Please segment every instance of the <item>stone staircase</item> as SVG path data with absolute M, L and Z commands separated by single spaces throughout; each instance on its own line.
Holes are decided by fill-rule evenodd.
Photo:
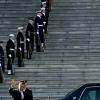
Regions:
M 66 94 L 75 88 L 81 85 L 82 84 L 89 82 L 100 82 L 100 28 L 100 1 L 98 0 L 53 0 L 52 10 L 50 14 L 48 30 L 49 32 L 47 36 L 46 37 L 46 48 L 45 52 L 41 53 L 38 53 L 34 52 L 32 60 L 29 60 L 25 59 L 25 66 L 21 68 L 18 68 L 15 63 L 14 67 L 15 69 L 15 75 L 13 76 L 9 76 L 5 74 L 5 82 L 2 84 L 0 84 L 0 100 L 11 100 L 11 96 L 10 98 L 8 91 L 9 85 L 10 80 L 14 78 L 15 79 L 17 80 L 26 79 L 28 80 L 28 85 L 32 90 L 34 99 L 43 99 L 47 100 L 49 95 L 52 100 L 61 98 Z M 7 40 L 9 32 L 10 33 L 15 33 L 16 35 L 16 30 L 17 26 L 21 25 L 26 26 L 27 18 L 29 16 L 35 15 L 35 10 L 39 9 L 40 4 L 40 0 L 30 0 L 30 2 L 26 0 L 22 1 L 23 0 L 16 0 L 18 1 L 12 0 L 1 0 L 0 3 L 0 20 L 0 31 L 1 31 L 0 35 L 0 39 Z
M 36 11 L 40 8 L 40 0 L 27 0 L 29 1 L 25 0 L 24 1 L 22 0 L 16 0 L 18 1 L 14 0 L 0 0 L 0 28 L 1 34 L 0 34 L 2 37 L 2 34 L 6 36 L 10 33 L 16 34 L 16 31 L 18 30 L 16 30 L 18 26 L 22 26 L 21 25 L 25 27 L 27 22 L 27 19 L 28 17 L 36 15 Z

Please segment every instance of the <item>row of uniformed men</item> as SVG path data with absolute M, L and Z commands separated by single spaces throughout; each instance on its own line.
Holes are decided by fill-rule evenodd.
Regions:
M 35 39 L 36 47 L 36 51 L 39 52 L 44 51 L 45 45 L 45 40 L 44 36 L 47 32 L 48 19 L 50 10 L 51 10 L 51 8 L 48 3 L 49 0 L 41 0 L 41 10 L 37 11 L 37 15 L 34 21 L 33 17 L 28 18 L 28 24 L 27 26 L 25 35 L 26 39 L 26 44 L 27 58 L 30 59 L 32 58 L 32 53 L 34 50 L 34 41 Z M 7 61 L 7 71 L 9 75 L 13 74 L 13 69 L 12 64 L 14 63 L 15 51 L 15 38 L 14 34 L 10 34 L 9 36 L 9 40 L 8 40 L 6 45 Z M 24 40 L 23 27 L 18 27 L 18 33 L 16 37 L 17 46 L 16 55 L 18 59 L 18 65 L 19 67 L 23 66 L 24 62 L 23 64 L 23 59 L 25 58 L 24 51 Z M 3 71 L 4 72 L 5 72 L 4 61 L 4 53 L 2 45 L 2 41 L 0 44 L 0 65 Z

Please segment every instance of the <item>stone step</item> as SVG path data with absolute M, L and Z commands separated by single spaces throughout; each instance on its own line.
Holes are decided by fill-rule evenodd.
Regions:
M 81 10 L 77 11 L 76 13 L 74 12 L 74 13 L 72 13 L 73 11 L 71 11 L 69 10 L 69 12 L 67 12 L 67 10 L 66 10 L 63 13 L 62 10 L 58 11 L 57 12 L 55 11 L 55 12 L 53 12 L 51 14 L 53 14 L 54 17 L 55 15 L 60 15 L 60 14 L 65 16 L 69 16 L 70 15 L 74 17 L 75 14 L 75 18 L 77 16 L 79 17 L 79 15 L 84 17 L 90 17 L 93 16 L 93 17 L 97 17 L 94 15 L 97 14 L 98 17 L 99 17 L 99 14 L 98 13 L 99 13 L 99 9 L 98 9 L 98 12 L 96 12 L 96 10 L 94 10 L 92 11 L 92 10 L 83 10 L 83 11 L 81 11 Z M 66 12 L 68 15 L 65 15 Z M 80 12 L 79 11 L 80 11 Z M 79 13 L 78 12 L 79 12 Z M 82 12 L 82 13 L 81 12 Z M 78 15 L 77 15 L 78 14 Z M 66 20 L 66 19 L 65 19 Z
M 31 14 L 33 10 L 33 12 L 36 11 L 40 8 L 38 7 L 32 7 L 34 8 L 30 7 L 31 8 L 27 7 L 21 7 L 23 8 L 19 7 L 19 9 L 17 8 L 8 8 L 6 11 L 4 8 L 0 8 L 0 15 L 4 14 L 2 15 L 7 14 L 17 12 L 24 13 L 25 12 L 25 8 L 26 8 L 26 12 L 30 12 L 31 10 Z M 20 11 L 20 9 L 21 9 L 21 10 Z M 36 13 L 37 12 L 35 12 L 35 13 Z M 16 15 L 17 15 L 17 14 L 16 13 Z M 11 17 L 11 16 L 10 15 L 10 17 Z
M 60 2 L 58 3 L 65 2 L 73 2 L 71 3 L 75 2 L 73 3 L 79 3 L 77 2 L 82 3 L 87 2 L 88 3 L 91 1 L 89 0 L 82 0 L 84 1 L 79 0 L 73 1 L 75 0 L 70 0 L 66 1 L 64 0 L 60 1 L 56 0 L 54 1 L 55 3 Z
M 91 72 L 92 70 L 92 73 L 94 69 L 95 73 L 97 71 L 99 71 L 99 65 L 97 64 L 92 64 L 94 65 L 90 64 L 82 64 L 78 65 L 80 64 L 76 65 L 70 65 L 72 64 L 68 65 L 62 65 L 64 66 L 59 65 L 55 65 L 51 64 L 52 65 L 33 65 L 35 66 L 29 65 L 28 67 L 28 65 L 21 68 L 17 67 L 15 67 L 15 71 L 20 71 L 18 72 L 22 71 L 23 73 L 22 69 L 23 70 L 27 71 L 26 70 L 28 71 L 29 69 L 35 72 L 37 71 L 38 72 L 43 72 L 43 70 L 46 71 L 48 69 L 52 69 L 52 67 L 55 71 L 55 73 L 58 68 L 59 70 L 62 69 L 61 71 L 64 69 L 66 72 L 66 74 L 69 70 L 70 72 L 75 70 L 75 72 L 80 70 L 82 72 L 80 73 L 85 72 Z M 6 82 L 13 78 L 13 75 L 12 77 L 8 76 L 10 77 L 5 77 Z M 32 78 L 31 80 L 27 79 L 27 80 L 31 82 L 32 81 L 36 81 Z M 72 81 L 74 80 L 69 80 Z M 78 81 L 77 79 L 76 82 Z
M 54 96 L 51 96 L 50 98 L 51 100 L 60 99 L 64 97 L 65 96 L 60 95 L 56 96 L 58 95 Z M 4 97 L 6 96 L 2 96 L 1 98 L 0 96 L 0 100 L 11 100 L 13 98 L 9 96 Z M 38 96 L 39 97 L 34 97 L 34 99 L 38 99 L 41 100 L 39 99 L 43 100 L 46 99 L 44 100 L 48 100 L 48 99 L 47 95 L 46 97 L 42 97 Z
M 79 31 L 83 31 L 84 33 L 84 29 L 86 29 L 88 35 L 89 35 L 90 29 L 91 28 L 85 27 L 87 28 L 83 27 L 85 28 L 82 27 L 81 27 L 77 28 L 79 27 L 74 28 L 68 27 L 70 28 L 66 27 L 58 28 L 60 27 L 54 27 L 56 29 L 53 29 L 51 28 L 54 28 L 52 27 L 47 30 L 49 31 L 52 29 L 52 30 L 52 31 L 50 32 L 58 30 L 58 32 L 66 31 L 75 32 L 77 33 Z M 13 29 L 12 27 L 8 28 L 7 27 L 5 31 L 5 28 L 1 28 L 1 33 L 4 33 L 2 34 L 7 36 L 8 35 L 8 31 L 12 32 L 10 33 L 14 33 L 18 30 L 16 30 L 19 25 L 21 26 L 25 25 L 26 28 L 26 23 L 22 23 L 20 21 L 18 25 L 15 26 L 17 27 Z M 100 28 L 99 27 L 95 27 L 91 29 L 91 31 L 100 31 Z M 16 23 L 14 22 L 9 22 L 12 23 Z M 67 33 L 66 36 L 67 38 Z M 81 34 L 80 37 L 82 36 Z M 65 36 L 65 35 L 64 34 L 64 36 Z M 77 36 L 77 35 L 76 34 L 76 36 Z
M 70 56 L 66 56 L 66 57 L 65 56 L 62 56 L 61 57 L 59 56 L 58 57 L 57 56 L 55 57 L 53 56 L 53 57 L 49 56 L 48 57 L 46 56 L 46 57 L 41 57 L 40 59 L 39 57 L 34 57 L 34 60 L 37 61 L 41 60 L 41 61 L 52 61 L 53 60 L 53 61 L 66 60 L 66 61 L 72 60 L 72 61 L 75 60 L 76 62 L 78 60 L 80 61 L 81 60 L 87 59 L 85 58 L 87 56 L 89 57 L 89 60 L 100 60 L 100 56 L 97 57 L 96 55 L 95 57 L 89 56 L 88 55 L 72 56 L 70 57 Z M 100 49 L 99 49 L 100 50 Z M 90 51 L 91 51 L 91 50 Z M 51 58 L 50 57 L 51 57 Z
M 67 65 L 72 64 L 100 64 L 99 60 L 96 60 L 92 61 L 94 60 L 89 61 L 88 59 L 85 59 L 81 60 L 77 60 L 69 61 L 71 60 L 66 60 L 52 61 L 37 61 L 39 62 L 35 61 L 31 63 L 25 63 L 30 65 L 34 64 L 35 65 L 48 65 L 46 64 L 50 65 L 54 64 L 55 65 L 59 65 L 57 64 L 62 65 L 63 65 L 67 64 L 65 65 L 69 64 Z
M 52 19 L 50 19 L 50 21 L 49 21 L 49 25 L 55 26 L 55 25 L 58 25 L 56 27 L 59 27 L 59 24 L 61 24 L 62 22 L 63 28 L 64 26 L 70 27 L 70 25 L 68 23 L 70 23 L 71 25 L 73 25 L 73 26 L 76 25 L 77 26 L 79 24 L 80 25 L 81 24 L 81 28 L 82 26 L 86 26 L 87 25 L 88 27 L 91 26 L 91 27 L 94 26 L 95 27 L 95 26 L 99 26 L 100 23 L 99 23 L 99 19 L 98 18 L 95 18 L 95 21 L 91 21 L 90 19 L 86 19 L 84 18 L 84 19 L 76 20 L 76 19 L 70 19 L 68 20 L 67 18 L 65 22 L 64 21 L 63 19 L 64 17 L 59 17 L 59 18 L 57 18 L 56 17 Z M 54 24 L 51 22 L 54 21 Z M 62 18 L 62 20 L 60 20 Z M 51 27 L 51 26 L 48 26 Z M 73 21 L 75 21 L 73 22 Z M 60 21 L 59 20 L 60 20 Z M 81 20 L 81 21 L 80 21 Z M 73 24 L 72 24 L 73 23 Z M 61 27 L 62 27 L 62 26 Z
M 18 1 L 14 0 L 1 0 L 0 4 L 1 3 L 8 3 L 6 4 L 11 3 L 17 3 L 26 2 L 30 3 L 28 2 L 35 2 L 40 3 L 40 0 L 35 1 L 35 0 L 34 1 L 30 0 L 29 1 L 25 0 L 24 1 L 22 0 L 16 0 Z
M 55 32 L 49 32 L 49 34 L 48 35 L 46 35 L 46 37 L 48 39 L 50 38 L 52 40 L 52 39 L 55 39 L 56 40 L 56 39 L 58 40 L 59 39 L 59 40 L 71 39 L 72 38 L 72 39 L 75 38 L 75 39 L 84 39 L 85 37 L 86 39 L 90 39 L 89 37 L 93 37 L 94 36 L 95 38 L 100 38 L 100 35 L 99 35 L 99 30 L 97 35 L 95 35 L 95 31 L 94 34 L 92 33 L 93 35 L 90 34 L 89 31 L 82 31 L 82 32 L 81 31 L 70 31 L 70 32 L 65 32 L 65 31 L 62 31 L 60 32 L 59 31 L 57 32 L 56 30 Z M 8 38 L 8 35 L 7 34 L 0 35 L 0 38 L 4 37 L 4 38 Z M 17 31 L 17 29 L 11 29 L 15 31 Z M 25 25 L 25 28 L 26 28 L 26 25 Z M 4 29 L 2 31 L 4 31 Z M 26 29 L 23 29 L 26 30 Z M 24 31 L 25 32 L 25 31 Z M 60 33 L 61 33 L 61 34 Z
M 42 89 L 52 89 L 52 86 L 54 90 L 58 89 L 58 87 L 61 91 L 61 89 L 64 90 L 66 89 L 63 87 L 66 87 L 66 82 L 68 87 L 69 87 L 73 86 L 73 82 L 72 84 L 73 81 L 75 86 L 78 84 L 76 83 L 82 83 L 83 81 L 84 80 L 80 80 L 80 81 L 74 78 L 73 79 L 72 81 L 70 80 L 69 82 L 69 78 L 65 81 L 63 81 L 62 86 L 61 84 L 60 86 L 61 82 L 57 81 L 57 83 L 53 85 L 53 83 L 57 80 L 53 80 L 51 83 L 50 79 L 48 83 L 45 82 L 49 80 L 42 80 L 44 79 L 38 80 L 35 79 L 34 81 L 33 77 L 31 81 L 30 82 L 27 76 L 28 83 L 28 87 L 32 89 L 36 88 L 37 90 Z M 0 88 L 4 90 L 2 91 L 7 91 L 8 90 L 10 86 L 10 81 L 12 80 L 10 77 L 9 79 L 5 79 L 7 80 L 3 82 L 5 83 L 0 84 Z M 19 81 L 22 80 L 20 76 L 20 79 L 19 77 L 15 77 L 17 78 L 15 79 Z M 50 85 L 49 83 L 50 81 Z M 59 79 L 60 81 L 60 78 Z
M 7 11 L 10 8 L 18 9 L 17 7 L 19 7 L 19 8 L 23 8 L 23 7 L 29 7 L 29 8 L 32 8 L 33 5 L 33 8 L 38 7 L 40 6 L 40 3 L 30 2 L 29 4 L 28 2 L 23 2 L 23 3 L 0 3 L 1 6 L 0 6 L 0 8 L 2 8 L 2 9 L 0 9 L 0 12 L 3 9 L 4 11 L 5 9 L 3 9 L 3 8 L 8 8 Z M 13 9 L 11 9 L 11 12 Z
M 78 53 L 70 52 L 72 53 L 67 52 L 69 53 L 65 52 L 60 52 L 62 53 L 56 52 L 57 53 L 53 52 L 44 52 L 46 53 L 37 54 L 39 53 L 34 53 L 33 56 L 34 57 L 33 60 L 36 58 L 36 59 L 44 57 L 49 57 L 47 58 L 51 57 L 55 57 L 53 58 L 60 57 L 78 57 L 83 55 L 79 52 L 80 53 L 76 52 Z M 100 57 L 100 53 L 98 52 L 93 53 L 89 52 L 86 52 L 82 54 L 89 57 Z
M 36 11 L 41 8 L 38 7 L 38 5 L 32 5 L 28 6 L 15 6 L 17 7 L 13 6 L 0 7 L 0 13 L 2 14 L 6 14 L 14 12 L 25 12 L 25 10 L 28 11 Z M 7 8 L 7 10 L 4 9 Z
M 54 96 L 50 97 L 51 100 L 60 99 L 62 99 L 64 96 L 65 95 L 61 95 L 57 96 L 57 94 L 54 98 Z M 44 100 L 48 100 L 48 99 L 47 95 L 46 97 L 41 97 L 37 96 L 39 97 L 34 97 L 34 99 L 39 99 L 40 100 L 40 99 L 42 100 L 46 99 Z M 1 97 L 1 100 L 11 100 L 12 98 L 8 96 L 9 97 Z
M 16 10 L 17 11 L 9 11 L 11 12 L 7 11 L 3 11 L 1 12 L 0 10 L 0 15 L 3 20 L 4 18 L 2 17 L 6 17 L 7 19 L 7 17 L 11 20 L 12 17 L 12 21 L 14 16 L 16 22 L 17 16 L 21 18 L 24 13 L 25 16 L 26 14 L 25 19 L 27 15 L 28 16 L 29 14 L 29 16 L 33 14 L 34 15 L 36 14 L 37 9 L 32 10 L 34 9 L 29 9 L 31 10 L 22 11 L 24 10 L 20 11 Z M 10 16 L 11 13 L 12 16 Z M 17 15 L 20 14 L 19 16 Z M 33 10 L 33 13 L 32 12 Z M 19 14 L 16 14 L 17 13 Z M 14 14 L 16 15 L 13 15 Z
M 64 65 L 66 64 L 66 66 L 72 64 L 70 63 L 75 64 L 73 63 L 81 65 L 88 64 L 94 64 L 92 63 L 97 64 L 99 64 L 100 56 L 97 57 L 93 56 L 93 57 L 83 54 L 85 55 L 82 55 L 78 57 L 71 57 L 73 58 L 69 57 L 71 58 L 68 57 L 64 58 L 66 57 L 62 58 L 62 56 L 59 60 L 58 57 L 55 57 L 55 60 L 54 57 L 52 61 L 52 59 L 49 59 L 49 57 L 43 57 L 43 59 L 38 59 L 40 58 L 35 59 L 37 58 L 33 59 L 33 61 L 29 62 L 30 61 L 26 61 L 25 60 L 24 65 L 23 69 L 24 67 L 29 65 L 30 66 L 33 64 L 33 67 L 30 67 L 28 68 L 34 68 L 34 66 L 40 65 L 39 66 L 41 65 L 42 67 L 44 63 L 45 67 L 46 65 L 49 66 L 51 65 L 51 67 L 54 63 L 54 67 L 55 66 L 59 64 L 61 67 L 61 64 Z M 17 59 L 16 62 L 13 64 L 15 69 L 17 66 Z M 48 58 L 47 59 L 47 60 L 44 59 Z M 6 64 L 8 63 L 6 62 L 5 62 Z M 41 67 L 40 69 L 42 70 Z M 79 60 L 79 64 L 78 62 Z M 5 66 L 6 68 L 6 65 Z
M 1 19 L 7 18 L 11 20 L 12 22 L 12 20 L 17 21 L 18 20 L 17 17 L 20 18 L 25 17 L 26 18 L 31 16 L 34 17 L 35 17 L 37 9 L 31 9 L 24 11 L 25 10 L 19 11 L 20 10 L 9 11 L 11 10 L 6 11 L 2 11 L 2 13 L 0 10 L 0 17 Z M 10 16 L 11 13 L 12 16 Z M 18 14 L 16 14 L 17 12 Z M 19 16 L 17 15 L 19 14 Z M 32 15 L 33 13 L 33 16 Z M 23 15 L 25 16 L 22 16 Z M 6 20 L 7 19 L 5 19 L 5 20 Z M 28 15 L 29 15 L 29 16 L 28 16 Z
M 52 28 L 52 31 L 56 31 L 57 29 L 57 32 L 68 31 L 72 31 L 70 32 L 74 31 L 72 32 L 78 31 L 82 31 L 86 30 L 88 33 L 90 30 L 90 28 L 81 28 L 83 27 L 79 28 L 81 27 L 77 28 L 79 27 L 75 28 L 66 28 L 68 27 L 63 28 L 59 28 L 51 27 L 51 29 L 50 27 L 48 31 L 50 31 Z M 98 27 L 94 27 L 96 28 L 91 28 L 91 31 L 100 31 L 100 28 Z
M 33 98 L 35 96 L 35 98 L 40 98 L 41 99 L 41 98 L 48 98 L 49 95 L 51 95 L 51 97 L 61 97 L 61 96 L 64 96 L 65 93 L 62 93 L 62 94 L 61 93 L 35 93 L 33 94 Z M 3 95 L 5 93 L 1 94 L 1 96 L 2 98 L 5 96 Z M 6 100 L 9 100 L 6 98 Z M 6 93 L 5 95 L 7 95 Z M 5 100 L 4 98 L 3 100 Z M 60 96 L 57 96 L 60 95 Z M 11 97 L 10 100 L 11 100 Z M 8 94 L 9 95 L 9 94 Z M 2 96 L 3 96 L 3 97 Z M 1 99 L 2 100 L 2 99 Z
M 32 63 L 34 66 L 38 65 L 42 64 L 41 65 L 45 64 L 43 65 L 47 65 L 48 62 L 48 65 L 52 65 L 53 64 L 57 65 L 60 64 L 60 66 L 63 62 L 64 63 L 63 66 L 64 64 L 68 65 L 72 62 L 73 63 L 78 63 L 79 60 L 79 64 L 83 64 L 86 63 L 86 64 L 95 62 L 98 63 L 99 63 L 100 57 L 100 56 L 91 56 L 84 54 L 80 54 L 80 56 L 70 56 L 64 57 L 66 56 L 62 57 L 64 56 L 60 57 L 54 57 L 56 58 L 52 57 L 51 56 L 51 60 L 48 55 L 48 57 L 43 57 L 41 58 L 37 57 L 33 57 L 33 60 L 31 61 L 26 61 L 28 60 L 24 61 L 25 66 L 29 66 L 28 65 L 30 66 Z M 17 66 L 17 59 L 16 62 L 15 61 L 14 66 Z M 90 51 L 93 53 L 94 52 L 95 54 L 96 51 Z M 8 62 L 6 61 L 5 61 L 6 63 Z
M 83 42 L 81 41 L 85 42 L 89 42 L 98 43 L 100 42 L 100 38 L 95 38 L 94 36 L 89 39 L 87 37 L 85 41 L 83 38 L 79 38 L 71 37 L 72 38 L 68 37 L 66 40 L 66 45 L 67 43 L 68 42 L 76 42 L 74 41 L 79 42 Z M 61 39 L 49 39 L 51 40 L 46 39 L 46 43 L 60 43 L 64 42 L 65 39 L 61 38 L 63 39 L 59 38 Z
M 49 50 L 50 50 L 50 52 L 58 54 L 56 52 L 63 53 L 65 52 L 65 53 L 78 53 L 78 52 L 81 53 L 81 52 L 84 52 L 86 53 L 89 52 L 92 53 L 92 51 L 95 51 L 96 52 L 99 53 L 100 47 L 99 44 L 96 44 L 96 43 L 95 44 L 92 44 L 90 45 L 90 44 L 76 44 L 74 43 L 74 44 L 73 43 L 67 43 L 67 44 L 62 46 L 62 45 L 59 45 L 57 46 L 57 45 L 49 45 L 49 46 L 47 46 L 47 48 L 45 50 L 46 53 L 49 53 Z M 33 55 L 36 53 L 37 53 L 36 50 L 34 50 Z M 4 46 L 4 50 L 6 54 L 6 51 Z M 26 49 L 25 49 L 25 54 L 26 54 Z M 51 50 L 53 50 L 52 52 Z M 42 54 L 42 52 L 40 54 Z M 70 46 L 70 45 L 72 45 Z M 61 46 L 59 47 L 59 46 Z M 64 49 L 62 50 L 62 49 Z M 16 52 L 16 50 L 15 51 Z M 55 47 L 54 46 L 55 46 Z M 73 49 L 73 50 L 72 50 Z
M 23 76 L 28 78 L 29 75 L 31 80 L 33 75 L 34 80 L 33 82 L 35 82 L 36 78 L 34 78 L 34 77 L 38 77 L 37 81 L 40 81 L 41 84 L 42 80 L 44 81 L 42 82 L 49 81 L 45 84 L 50 84 L 49 80 L 50 81 L 53 81 L 51 82 L 56 81 L 59 83 L 59 81 L 60 77 L 64 77 L 64 79 L 67 75 L 68 77 L 67 76 L 67 80 L 69 76 L 69 78 L 72 77 L 72 79 L 79 77 L 78 76 L 79 75 L 80 75 L 79 78 L 81 78 L 79 79 L 83 78 L 82 74 L 83 70 L 85 73 L 91 74 L 94 73 L 92 72 L 97 73 L 96 75 L 98 75 L 99 70 L 100 72 L 100 70 L 96 69 L 86 70 L 78 69 L 74 69 L 68 70 L 68 69 L 64 71 L 58 71 L 60 72 L 56 71 L 57 69 L 53 72 L 49 72 L 50 71 L 46 70 L 47 72 L 43 71 L 45 72 L 35 72 L 33 68 L 33 72 L 31 71 L 24 72 L 22 71 L 15 71 L 18 73 L 14 75 L 16 76 L 14 77 L 19 77 L 19 73 L 22 77 Z M 55 83 L 51 83 L 52 85 Z M 34 74 L 39 73 L 36 75 Z M 27 73 L 27 75 L 23 75 L 26 74 Z M 31 82 L 30 83 L 31 85 Z
M 56 94 L 52 95 L 54 94 L 36 94 L 38 95 L 34 94 L 33 97 L 35 99 L 40 99 L 45 100 L 43 99 L 48 100 L 48 96 L 50 95 L 51 100 L 54 100 L 58 98 L 64 97 L 64 94 L 58 94 L 60 95 Z M 7 97 L 4 96 L 1 96 L 1 100 L 11 100 L 11 97 L 7 96 L 9 97 L 5 96 Z
M 92 61 L 88 61 L 88 59 L 84 59 L 80 60 L 76 60 L 70 61 L 71 60 L 66 60 L 52 61 L 37 61 L 39 62 L 35 61 L 28 63 L 27 61 L 26 64 L 30 65 L 34 64 L 35 65 L 48 65 L 46 64 L 50 65 L 54 64 L 55 65 L 59 65 L 57 64 L 62 65 L 63 65 L 67 64 L 65 65 L 69 64 L 67 65 L 72 64 L 94 64 L 92 63 L 96 64 L 100 64 L 99 60 L 97 61 L 98 60 Z
M 72 49 L 75 50 L 75 53 L 78 49 L 78 51 L 81 50 L 79 51 L 87 49 L 92 50 L 97 50 L 95 49 L 99 50 L 100 48 L 100 42 L 98 41 L 99 42 L 91 41 L 86 41 L 82 43 L 82 41 L 65 41 L 65 43 L 64 44 L 60 42 L 61 43 L 57 42 L 59 43 L 55 42 L 52 42 L 46 43 L 46 47 L 45 52 L 51 49 L 53 49 L 55 51 L 56 50 L 57 51 L 62 50 L 62 49 L 67 51 L 67 52 Z M 4 46 L 3 44 L 4 48 L 4 52 L 6 48 L 6 41 L 7 41 L 6 39 Z M 36 48 L 34 48 L 34 53 L 36 53 Z M 25 54 L 26 52 L 26 46 L 25 48 Z M 16 53 L 16 48 L 15 51 Z M 79 42 L 81 43 L 78 43 Z M 5 53 L 6 53 L 6 52 L 5 51 Z

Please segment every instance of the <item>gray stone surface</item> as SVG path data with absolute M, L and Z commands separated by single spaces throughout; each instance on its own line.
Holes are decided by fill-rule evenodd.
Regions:
M 38 98 L 39 99 L 47 100 L 49 95 L 52 100 L 63 98 L 62 97 L 70 91 L 79 86 L 82 84 L 89 82 L 100 82 L 100 28 L 100 1 L 98 0 L 54 0 L 52 7 L 52 10 L 50 14 L 48 30 L 48 35 L 46 35 L 46 48 L 45 52 L 39 53 L 34 52 L 33 57 L 33 59 L 29 61 L 30 60 L 25 59 L 25 66 L 21 68 L 18 68 L 16 64 L 17 59 L 16 58 L 14 66 L 15 70 L 15 74 L 13 76 L 9 76 L 5 73 L 5 82 L 2 84 L 0 84 L 0 100 L 10 100 L 11 98 L 9 95 L 8 91 L 10 82 L 10 80 L 15 78 L 17 81 L 24 79 L 28 80 L 28 86 L 32 89 L 33 93 L 34 99 Z M 36 15 L 35 11 L 39 9 L 40 5 L 40 0 L 16 0 L 0 0 L 0 40 L 4 40 L 6 45 L 6 41 L 8 38 L 8 33 L 12 33 L 16 34 L 17 31 L 17 27 L 21 25 L 25 27 L 26 27 L 27 17 Z

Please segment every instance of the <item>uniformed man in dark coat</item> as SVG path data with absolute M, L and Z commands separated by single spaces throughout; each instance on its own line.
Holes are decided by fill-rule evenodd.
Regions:
M 4 41 L 0 41 L 0 61 L 3 72 L 5 72 L 5 64 L 4 55 L 3 42 Z
M 34 50 L 34 31 L 33 18 L 31 17 L 27 20 L 29 20 L 26 30 L 26 35 L 25 33 L 26 37 L 26 46 L 27 54 L 27 58 L 31 59 L 32 57 L 32 53 Z
M 34 25 L 35 29 L 36 45 L 36 50 L 37 52 L 44 51 L 45 38 L 44 37 L 44 26 L 43 22 L 42 15 L 41 11 L 38 11 L 37 14 L 37 16 L 36 16 Z
M 15 51 L 15 47 L 14 38 L 14 34 L 10 34 L 9 37 L 10 37 L 8 41 L 7 42 L 6 47 L 6 51 L 8 60 L 7 65 L 8 74 L 10 75 L 13 74 L 13 70 L 12 65 L 14 63 Z
M 41 10 L 43 23 L 44 25 L 44 33 L 47 34 L 47 30 L 48 20 L 46 19 L 46 15 L 45 11 L 46 11 L 44 7 L 42 7 Z
M 45 23 L 46 30 L 45 28 L 47 34 L 47 28 L 49 15 L 50 12 L 48 6 L 47 8 L 46 2 L 43 2 L 42 4 L 41 11 L 43 14 L 44 16 L 45 14 L 45 19 L 46 25 Z
M 24 40 L 23 31 L 23 27 L 18 27 L 18 32 L 16 40 L 17 40 L 17 54 L 16 52 L 18 59 L 18 67 L 22 67 L 23 65 L 24 51 Z
M 12 83 L 15 84 L 14 86 L 13 84 L 13 88 L 11 84 L 11 88 L 9 90 L 10 95 L 12 95 L 13 99 L 16 100 L 33 100 L 32 91 L 26 87 L 27 83 L 26 81 L 20 81 L 20 82 L 18 86 L 18 90 L 17 88 L 16 90 L 16 83 Z
M 48 8 L 49 8 L 49 13 L 51 11 L 51 7 L 52 7 L 53 0 L 45 0 L 48 2 L 46 3 Z
M 41 4 L 41 8 L 44 7 L 45 7 L 46 11 L 46 17 L 49 17 L 49 14 L 51 10 L 51 0 L 42 0 L 43 2 Z
M 51 11 L 51 7 L 53 0 L 47 0 L 47 6 L 49 9 L 49 13 Z

